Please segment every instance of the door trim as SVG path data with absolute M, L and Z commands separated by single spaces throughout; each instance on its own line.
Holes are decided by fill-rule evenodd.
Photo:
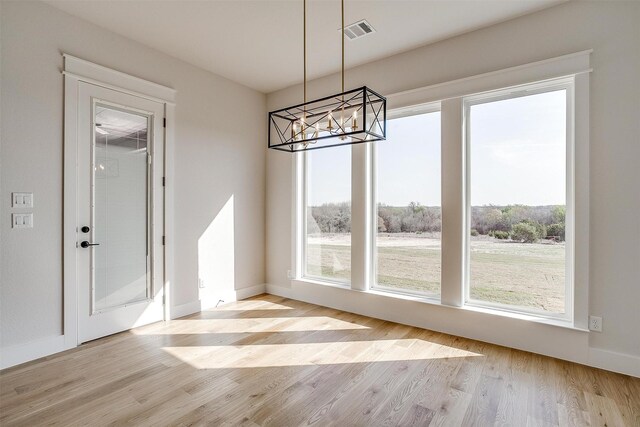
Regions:
M 83 82 L 162 103 L 164 107 L 165 122 L 164 133 L 164 174 L 165 179 L 164 194 L 164 215 L 163 234 L 165 243 L 164 248 L 164 319 L 171 319 L 171 301 L 173 277 L 173 199 L 173 161 L 175 106 L 176 90 L 63 53 L 64 65 L 62 72 L 64 80 L 64 150 L 63 245 L 63 328 L 64 350 L 78 346 L 78 267 L 76 241 L 78 214 L 78 119 L 79 83 Z

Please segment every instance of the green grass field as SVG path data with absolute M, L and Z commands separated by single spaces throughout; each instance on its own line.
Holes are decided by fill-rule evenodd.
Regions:
M 500 303 L 553 312 L 564 312 L 565 254 L 565 243 L 544 242 L 527 244 L 494 239 L 486 236 L 471 237 L 470 278 L 471 284 L 470 293 L 472 299 Z M 440 243 L 437 235 L 423 235 L 396 233 L 378 235 L 378 286 L 405 290 L 433 295 L 438 295 L 440 291 Z M 335 234 L 324 236 L 310 236 L 307 257 L 307 274 L 337 280 L 348 280 L 350 276 L 350 236 Z

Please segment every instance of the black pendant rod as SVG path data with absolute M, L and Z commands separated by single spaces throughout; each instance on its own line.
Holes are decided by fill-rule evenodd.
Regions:
M 344 0 L 341 0 L 341 48 L 342 54 L 341 71 L 342 81 L 341 92 L 344 93 L 345 91 L 344 77 L 345 57 L 344 30 L 345 28 L 344 25 Z
M 306 0 L 303 0 L 303 93 L 304 103 L 308 102 L 307 101 L 307 67 L 306 44 Z

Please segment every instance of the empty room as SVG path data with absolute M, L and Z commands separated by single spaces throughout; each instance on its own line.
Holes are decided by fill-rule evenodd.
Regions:
M 640 0 L 0 0 L 0 426 L 514 426 L 640 426 Z

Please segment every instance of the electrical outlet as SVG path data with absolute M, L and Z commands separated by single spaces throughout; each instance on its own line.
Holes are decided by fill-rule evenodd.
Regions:
M 204 280 L 200 279 L 198 279 L 198 287 L 202 289 L 203 288 L 205 288 L 205 285 Z
M 589 330 L 593 331 L 602 332 L 602 318 L 597 316 L 589 316 Z

